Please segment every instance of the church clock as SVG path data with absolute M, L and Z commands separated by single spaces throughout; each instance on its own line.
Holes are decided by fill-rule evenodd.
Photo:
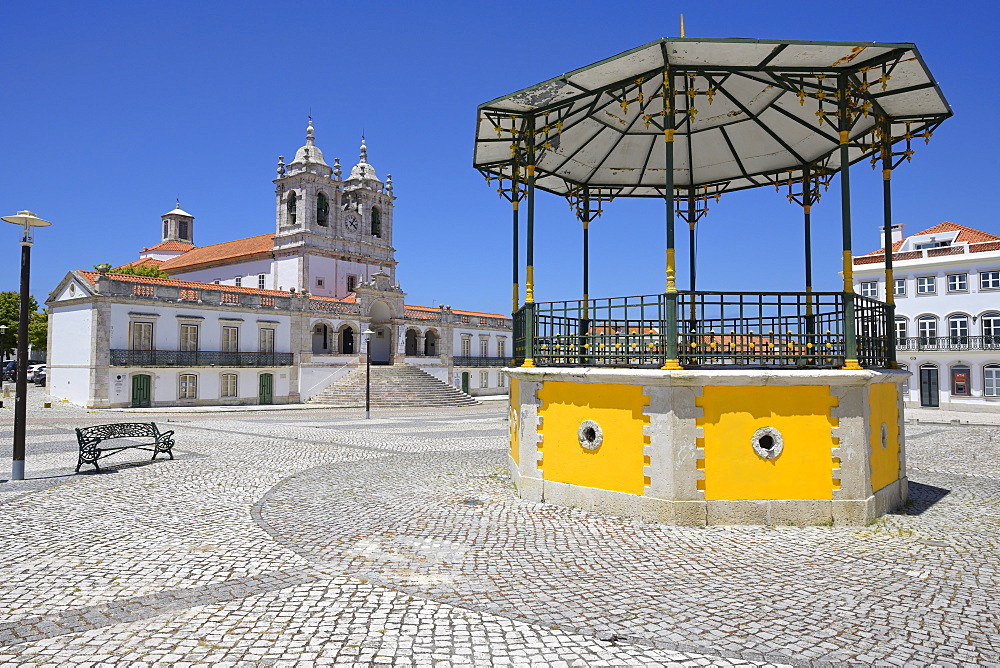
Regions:
M 346 226 L 350 231 L 355 232 L 359 229 L 359 219 L 355 214 L 350 214 L 346 217 L 345 222 Z

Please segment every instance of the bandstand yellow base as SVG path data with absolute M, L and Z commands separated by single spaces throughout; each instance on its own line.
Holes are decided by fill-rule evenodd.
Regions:
M 905 503 L 907 491 L 901 388 L 907 373 L 895 370 L 685 370 L 681 371 L 579 368 L 522 368 L 511 369 L 511 473 L 521 498 L 682 525 L 731 524 L 865 524 Z

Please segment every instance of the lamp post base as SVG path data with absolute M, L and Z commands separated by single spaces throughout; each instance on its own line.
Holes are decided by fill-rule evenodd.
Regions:
M 18 481 L 24 480 L 25 468 L 25 464 L 24 460 L 14 460 L 12 463 L 12 469 L 11 480 Z

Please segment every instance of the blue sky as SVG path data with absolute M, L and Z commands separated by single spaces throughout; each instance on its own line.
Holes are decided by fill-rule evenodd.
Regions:
M 129 261 L 159 238 L 159 216 L 172 208 L 176 195 L 195 218 L 195 243 L 205 245 L 274 231 L 273 177 L 278 154 L 289 156 L 302 144 L 309 110 L 327 161 L 339 156 L 347 168 L 356 162 L 362 130 L 367 136 L 370 160 L 381 178 L 391 172 L 396 187 L 395 238 L 400 280 L 410 302 L 507 313 L 510 303 L 510 209 L 470 166 L 477 104 L 664 36 L 678 35 L 678 14 L 685 13 L 688 36 L 916 43 L 956 113 L 895 177 L 894 217 L 911 233 L 947 219 L 1000 235 L 994 197 L 1000 139 L 994 123 L 998 102 L 995 46 L 996 2 L 925 3 L 867 2 L 862 6 L 775 2 L 577 2 L 561 5 L 532 2 L 190 2 L 8 2 L 4 8 L 4 39 L 0 41 L 5 96 L 0 146 L 6 172 L 0 182 L 0 209 L 4 215 L 28 208 L 54 224 L 36 233 L 31 291 L 41 302 L 69 269 Z M 724 196 L 699 226 L 699 289 L 720 290 L 798 290 L 802 284 L 801 209 L 767 189 Z M 591 294 L 597 297 L 655 293 L 663 289 L 663 204 L 645 201 L 615 201 L 591 228 Z M 577 299 L 580 289 L 580 228 L 562 198 L 540 194 L 536 299 Z M 813 211 L 816 289 L 837 289 L 840 250 L 837 184 Z M 879 248 L 881 180 L 863 163 L 854 167 L 854 248 L 861 253 Z M 0 231 L 0 290 L 18 289 L 17 228 L 5 224 Z M 685 230 L 678 253 L 687 257 Z

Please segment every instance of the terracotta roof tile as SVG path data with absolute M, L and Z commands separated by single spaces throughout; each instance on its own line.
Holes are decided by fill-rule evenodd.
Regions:
M 189 251 L 197 248 L 194 244 L 185 242 L 173 241 L 166 241 L 144 249 L 142 252 L 161 250 L 159 251 Z
M 161 267 L 166 273 L 176 273 L 195 266 L 235 260 L 243 258 L 248 259 L 266 254 L 273 250 L 274 240 L 274 233 L 270 233 L 253 237 L 201 247 L 194 248 L 180 256 L 166 261 Z
M 510 319 L 510 315 L 506 315 L 491 313 L 467 311 L 455 309 L 452 309 L 452 313 L 463 315 L 497 318 Z M 405 309 L 409 309 L 439 312 L 440 308 L 412 305 L 405 305 Z
M 929 234 L 935 234 L 947 232 L 959 232 L 955 240 L 958 243 L 977 243 L 993 241 L 1000 241 L 1000 236 L 995 235 L 949 221 L 945 221 L 924 230 L 908 236 L 901 240 L 893 244 L 893 253 L 898 252 L 905 240 L 911 237 Z M 884 255 L 884 246 L 866 255 Z
M 125 267 L 147 266 L 148 267 L 158 267 L 165 261 L 153 258 L 143 258 L 114 268 L 117 269 L 121 269 Z
M 290 292 L 258 289 L 217 284 L 140 276 L 107 274 L 109 279 L 125 282 L 156 284 L 175 287 L 262 295 L 286 297 L 290 295 Z M 94 286 L 99 274 L 95 271 L 79 271 L 79 273 Z

